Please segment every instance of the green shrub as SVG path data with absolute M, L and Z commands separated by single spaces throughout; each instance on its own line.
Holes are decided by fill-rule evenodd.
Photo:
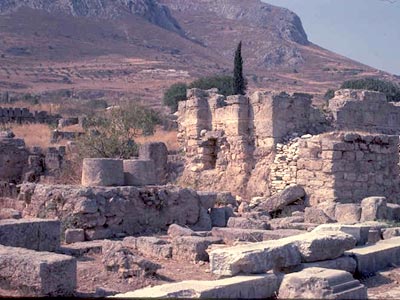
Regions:
M 186 93 L 188 86 L 184 83 L 176 83 L 172 85 L 165 91 L 164 95 L 163 100 L 164 105 L 170 107 L 172 113 L 176 112 L 178 109 L 178 102 L 186 99 Z
M 328 100 L 332 99 L 335 95 L 335 90 L 331 89 L 328 89 L 324 96 L 324 99 Z
M 380 92 L 384 93 L 386 96 L 388 101 L 392 101 L 396 102 L 400 101 L 400 86 L 394 83 L 389 81 L 372 78 L 366 78 L 362 79 L 352 80 L 344 82 L 341 86 L 342 89 L 362 89 Z

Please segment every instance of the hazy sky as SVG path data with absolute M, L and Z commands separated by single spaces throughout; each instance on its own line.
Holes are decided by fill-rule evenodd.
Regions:
M 298 14 L 302 20 L 306 32 L 310 41 L 325 48 L 376 68 L 400 75 L 400 0 L 390 3 L 389 1 L 377 0 L 261 0 L 274 5 L 288 8 Z

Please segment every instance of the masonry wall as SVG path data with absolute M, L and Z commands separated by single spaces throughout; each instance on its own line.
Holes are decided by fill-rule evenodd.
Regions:
M 45 111 L 38 111 L 30 112 L 28 108 L 6 108 L 0 107 L 0 123 L 14 123 L 12 122 L 21 123 L 40 123 L 57 124 L 59 119 L 61 119 L 61 115 L 51 115 Z

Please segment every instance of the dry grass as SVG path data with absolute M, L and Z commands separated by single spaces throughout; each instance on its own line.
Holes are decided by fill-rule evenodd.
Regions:
M 175 131 L 165 131 L 158 127 L 154 135 L 150 136 L 141 136 L 136 138 L 135 141 L 141 144 L 148 142 L 164 142 L 167 146 L 168 150 L 173 151 L 179 150 L 179 146 L 177 138 L 177 132 Z
M 11 129 L 17 138 L 21 138 L 25 140 L 26 145 L 29 147 L 37 146 L 39 147 L 46 148 L 54 145 L 50 144 L 51 128 L 46 124 L 7 124 L 6 127 Z

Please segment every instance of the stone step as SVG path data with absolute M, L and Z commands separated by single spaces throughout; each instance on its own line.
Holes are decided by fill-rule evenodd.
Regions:
M 356 272 L 361 275 L 370 275 L 380 270 L 382 270 L 393 265 L 397 265 L 400 264 L 400 237 L 380 241 L 373 245 L 356 248 L 346 252 L 345 254 L 352 257 L 356 260 L 357 264 L 357 268 Z
M 274 274 L 270 274 L 247 276 L 240 276 L 212 281 L 199 281 L 193 280 L 167 284 L 146 288 L 123 294 L 118 294 L 109 298 L 194 298 L 217 299 L 215 298 L 232 299 L 264 299 L 272 297 L 276 293 L 279 288 L 279 278 Z
M 349 273 L 344 271 L 320 268 L 309 268 L 298 272 L 285 275 L 282 281 L 279 291 L 279 298 L 292 299 L 351 299 L 367 299 L 367 289 Z
M 59 248 L 58 253 L 69 255 L 76 257 L 80 257 L 86 255 L 84 254 L 93 253 L 101 253 L 104 241 L 105 240 L 97 240 L 93 241 L 79 242 L 67 245 L 63 245 L 63 246 Z

